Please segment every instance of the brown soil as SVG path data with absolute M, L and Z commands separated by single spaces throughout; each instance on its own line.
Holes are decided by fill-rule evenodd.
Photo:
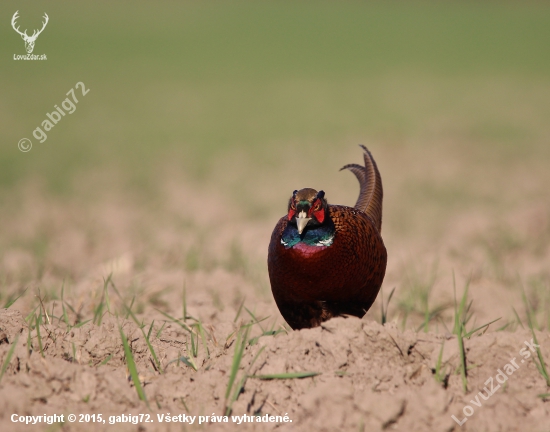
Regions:
M 499 202 L 490 208 L 474 203 L 459 210 L 412 195 L 404 185 L 411 179 L 391 179 L 386 168 L 387 185 L 386 221 L 383 232 L 390 258 L 384 289 L 385 301 L 394 285 L 397 289 L 389 306 L 388 323 L 380 325 L 380 297 L 365 318 L 336 318 L 315 329 L 291 331 L 280 317 L 269 291 L 265 261 L 270 232 L 285 203 L 252 194 L 247 199 L 268 210 L 263 214 L 247 217 L 250 207 L 235 204 L 235 197 L 218 188 L 187 186 L 183 179 L 162 182 L 159 195 L 150 199 L 130 197 L 109 188 L 86 202 L 73 198 L 54 198 L 30 183 L 2 211 L 2 224 L 9 233 L 2 241 L 2 304 L 23 293 L 8 309 L 0 310 L 0 361 L 3 366 L 14 343 L 15 349 L 0 384 L 0 430 L 42 430 L 225 430 L 366 431 L 389 430 L 416 431 L 550 431 L 550 404 L 541 394 L 550 393 L 527 344 L 533 337 L 527 326 L 517 277 L 523 281 L 541 331 L 535 332 L 545 361 L 550 364 L 550 334 L 548 330 L 548 272 L 550 213 L 528 194 L 524 201 L 508 196 L 513 204 L 503 217 Z M 240 327 L 251 323 L 247 344 L 233 388 L 248 374 L 242 391 L 232 406 L 232 415 L 288 416 L 289 422 L 250 423 L 212 422 L 212 415 L 223 416 L 226 408 L 226 394 Z M 453 270 L 459 299 L 469 278 L 472 319 L 467 324 L 468 331 L 501 316 L 500 321 L 464 340 L 467 366 L 467 391 L 463 391 L 458 340 L 453 333 Z M 12 423 L 11 415 L 72 414 L 101 414 L 106 423 L 68 423 L 55 426 Z M 140 400 L 128 370 L 119 328 L 127 336 L 149 407 Z M 428 307 L 445 306 L 423 329 L 420 287 L 428 284 L 434 274 Z M 109 416 L 149 414 L 154 423 L 109 425 Z M 300 379 L 259 379 L 260 375 L 315 371 L 318 375 Z M 197 416 L 193 425 L 157 421 L 160 414 Z M 423 217 L 411 210 L 404 223 L 394 215 L 414 201 L 427 212 Z M 486 401 L 479 392 L 503 379 L 500 370 L 511 375 Z M 197 356 L 193 359 L 190 332 L 185 327 L 199 321 L 203 324 L 203 335 L 195 325 Z M 172 322 L 165 314 L 182 319 L 184 285 L 189 318 L 185 324 Z M 151 341 L 163 371 L 156 365 L 144 336 L 151 329 Z M 184 356 L 193 360 L 197 370 L 176 359 Z M 379 165 L 395 156 L 389 151 L 381 154 Z M 395 157 L 395 172 L 407 157 Z M 208 417 L 209 424 L 198 425 L 198 416 Z M 258 175 L 258 187 L 270 180 Z M 40 313 L 40 338 L 35 323 Z M 142 332 L 132 316 L 145 325 Z M 519 312 L 521 324 L 517 321 L 512 306 Z M 427 180 L 417 173 L 418 185 Z M 441 352 L 441 370 L 435 373 Z M 114 283 L 103 285 L 110 274 Z M 64 305 L 69 325 L 62 318 Z M 271 329 L 277 334 L 260 336 Z

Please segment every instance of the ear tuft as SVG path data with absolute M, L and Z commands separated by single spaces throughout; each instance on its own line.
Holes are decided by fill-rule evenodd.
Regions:
M 326 193 L 322 190 L 318 192 L 317 197 L 318 198 L 322 198 L 320 199 L 324 198 L 325 194 Z

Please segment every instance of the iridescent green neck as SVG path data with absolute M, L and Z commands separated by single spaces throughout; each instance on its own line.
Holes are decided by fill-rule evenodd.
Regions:
M 322 246 L 327 247 L 332 245 L 335 233 L 335 227 L 332 221 L 329 219 L 322 225 L 313 229 L 307 228 L 300 234 L 299 234 L 296 226 L 289 223 L 283 232 L 281 239 L 281 243 L 288 249 L 294 246 L 300 242 L 310 246 Z

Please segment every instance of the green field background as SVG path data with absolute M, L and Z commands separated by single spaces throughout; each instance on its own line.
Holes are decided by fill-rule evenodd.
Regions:
M 220 182 L 220 160 L 243 160 L 245 168 L 235 182 L 249 185 L 251 172 L 260 178 L 286 169 L 295 166 L 301 179 L 321 180 L 325 166 L 335 170 L 342 164 L 331 157 L 341 153 L 359 156 L 356 145 L 360 142 L 393 150 L 416 148 L 421 154 L 444 145 L 454 148 L 450 154 L 469 153 L 480 167 L 489 162 L 523 161 L 538 164 L 550 161 L 550 8 L 547 2 L 396 2 L 316 2 L 294 1 L 260 2 L 128 2 L 18 2 L 7 0 L 0 4 L 0 189 L 4 195 L 28 179 L 38 179 L 53 193 L 70 194 L 76 181 L 88 172 L 118 173 L 127 188 L 147 189 L 166 162 L 176 165 L 190 179 L 206 182 L 215 176 Z M 47 142 L 39 143 L 31 134 L 77 82 L 83 82 L 91 91 L 80 100 L 75 113 L 62 119 L 48 134 Z M 34 54 L 47 54 L 47 61 L 14 61 L 13 54 L 24 54 L 24 43 L 11 27 L 11 16 L 18 9 L 20 28 L 39 28 L 44 11 L 50 16 L 49 24 L 37 40 Z M 25 136 L 33 141 L 32 152 L 21 153 L 16 143 Z M 381 156 L 386 167 L 390 156 Z

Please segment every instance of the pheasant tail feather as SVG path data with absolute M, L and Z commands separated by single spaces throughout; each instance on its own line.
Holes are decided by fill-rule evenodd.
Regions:
M 374 223 L 379 232 L 381 232 L 382 214 L 382 205 L 383 191 L 381 177 L 374 159 L 368 149 L 364 145 L 359 145 L 364 151 L 364 159 L 365 165 L 351 164 L 345 165 L 341 170 L 347 169 L 354 173 L 358 180 L 360 185 L 360 191 L 358 199 L 354 207 L 360 210 L 367 214 Z

